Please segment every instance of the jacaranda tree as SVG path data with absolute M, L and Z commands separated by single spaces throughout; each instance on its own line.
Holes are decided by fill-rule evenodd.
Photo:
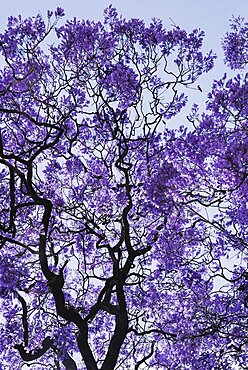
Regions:
M 124 20 L 111 6 L 104 11 L 104 23 L 72 20 L 59 27 L 58 22 L 65 12 L 60 8 L 48 14 L 47 22 L 40 15 L 26 19 L 10 17 L 6 31 L 0 35 L 1 66 L 0 79 L 0 242 L 1 365 L 3 369 L 65 369 L 69 370 L 168 369 L 246 369 L 248 365 L 248 268 L 248 207 L 248 86 L 245 71 L 248 59 L 248 24 L 242 18 L 232 19 L 230 31 L 223 40 L 225 63 L 241 72 L 229 80 L 226 75 L 214 83 L 203 115 L 195 103 L 183 117 L 189 87 L 196 90 L 195 98 L 202 93 L 196 88 L 199 77 L 213 67 L 215 55 L 211 52 L 204 56 L 201 50 L 204 33 L 198 29 L 188 33 L 176 26 L 166 31 L 160 20 L 154 20 L 148 27 L 139 19 Z M 176 128 L 167 123 L 182 110 Z

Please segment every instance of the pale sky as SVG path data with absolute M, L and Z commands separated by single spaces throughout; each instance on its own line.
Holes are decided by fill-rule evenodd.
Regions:
M 127 18 L 135 17 L 136 18 L 141 18 L 149 22 L 150 18 L 154 17 L 162 19 L 166 27 L 171 24 L 170 18 L 172 18 L 176 24 L 189 30 L 193 28 L 201 28 L 207 31 L 207 41 L 214 46 L 218 44 L 218 40 L 223 34 L 228 27 L 229 21 L 232 15 L 240 15 L 246 17 L 248 16 L 248 0 L 142 0 L 89 0 L 85 1 L 81 0 L 44 0 L 40 1 L 36 0 L 0 0 L 0 29 L 4 28 L 8 16 L 21 14 L 25 17 L 33 15 L 39 12 L 45 15 L 47 10 L 54 10 L 57 6 L 64 7 L 67 19 L 75 16 L 80 19 L 85 18 L 98 20 L 102 18 L 103 9 L 112 3 L 123 16 Z
M 204 50 L 208 50 L 212 48 L 220 57 L 216 63 L 218 67 L 207 78 L 200 81 L 206 89 L 209 89 L 213 78 L 219 78 L 221 73 L 223 73 L 223 66 L 221 62 L 221 44 L 220 40 L 228 29 L 229 23 L 229 19 L 234 15 L 240 15 L 244 17 L 248 17 L 248 0 L 142 0 L 86 0 L 88 1 L 78 0 L 0 0 L 0 32 L 5 28 L 7 19 L 9 15 L 17 15 L 21 14 L 23 18 L 30 16 L 35 15 L 39 12 L 46 16 L 47 10 L 54 10 L 59 6 L 65 9 L 66 18 L 72 18 L 76 16 L 79 19 L 88 19 L 101 20 L 104 9 L 112 3 L 122 15 L 126 18 L 139 18 L 143 19 L 148 23 L 152 17 L 161 18 L 166 28 L 169 28 L 171 24 L 171 19 L 179 26 L 189 31 L 195 28 L 201 28 L 206 32 L 206 36 L 204 44 Z
M 211 88 L 213 80 L 221 78 L 226 68 L 223 64 L 222 58 L 221 39 L 229 28 L 229 21 L 232 15 L 237 16 L 248 17 L 248 0 L 142 0 L 80 0 L 0 0 L 0 33 L 5 29 L 8 16 L 21 14 L 23 18 L 41 13 L 45 18 L 48 10 L 55 10 L 58 6 L 64 8 L 66 16 L 65 19 L 70 19 L 75 17 L 79 19 L 102 20 L 103 10 L 111 4 L 116 7 L 119 14 L 126 18 L 142 18 L 147 24 L 153 17 L 162 19 L 165 28 L 170 28 L 173 20 L 180 28 L 184 28 L 189 32 L 196 28 L 200 28 L 205 31 L 206 35 L 203 46 L 203 50 L 207 52 L 211 49 L 218 54 L 218 58 L 215 63 L 216 67 L 209 73 L 201 77 L 195 85 L 199 84 L 206 93 L 195 95 L 196 91 L 187 89 L 187 93 L 192 103 L 196 102 L 203 107 L 207 96 L 207 93 Z M 65 20 L 61 20 L 61 26 Z

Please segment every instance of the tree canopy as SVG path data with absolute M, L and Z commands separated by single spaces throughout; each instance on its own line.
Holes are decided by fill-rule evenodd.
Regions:
M 204 32 L 196 29 L 189 33 L 174 24 L 167 31 L 160 20 L 153 19 L 149 27 L 140 19 L 124 20 L 111 5 L 104 12 L 104 22 L 69 20 L 61 26 L 58 22 L 64 15 L 63 8 L 48 12 L 46 21 L 40 15 L 26 19 L 10 17 L 5 32 L 0 35 L 1 68 L 0 77 L 0 301 L 1 313 L 0 361 L 3 369 L 25 369 L 27 365 L 34 369 L 100 370 L 123 369 L 184 369 L 203 370 L 246 369 L 248 365 L 247 343 L 248 309 L 248 208 L 248 131 L 247 127 L 248 103 L 247 65 L 248 61 L 248 23 L 241 17 L 231 19 L 231 28 L 222 41 L 227 73 L 213 84 L 207 99 L 205 112 L 200 112 L 197 102 L 191 107 L 186 94 L 191 87 L 201 94 L 197 87 L 199 77 L 213 68 L 216 56 L 212 51 L 203 55 L 202 48 Z M 174 127 L 167 123 L 180 112 L 180 125 Z M 227 77 L 228 68 L 232 70 L 232 78 Z M 186 104 L 188 113 L 182 119 Z

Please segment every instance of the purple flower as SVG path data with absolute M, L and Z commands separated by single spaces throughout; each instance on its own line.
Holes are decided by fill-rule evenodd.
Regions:
M 231 30 L 233 31 L 227 33 L 222 42 L 223 50 L 224 48 L 225 59 L 226 63 L 233 69 L 244 69 L 248 62 L 248 22 L 245 18 L 239 17 L 235 18 L 233 17 L 230 22 L 231 22 Z
M 63 17 L 65 14 L 64 9 L 60 7 L 57 7 L 57 8 L 54 13 L 56 17 Z

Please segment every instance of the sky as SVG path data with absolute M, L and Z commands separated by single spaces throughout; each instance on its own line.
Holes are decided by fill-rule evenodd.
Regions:
M 222 58 L 221 39 L 229 27 L 229 21 L 232 15 L 236 16 L 240 15 L 244 17 L 248 17 L 248 0 L 111 0 L 51 0 L 0 0 L 0 31 L 2 32 L 6 26 L 8 16 L 21 14 L 23 18 L 41 13 L 45 17 L 48 10 L 55 10 L 58 6 L 64 8 L 67 20 L 76 17 L 79 19 L 101 20 L 105 8 L 111 4 L 117 8 L 118 13 L 122 14 L 126 18 L 140 18 L 144 20 L 148 23 L 154 17 L 162 20 L 166 28 L 170 28 L 172 22 L 189 31 L 195 28 L 200 28 L 204 30 L 206 34 L 203 50 L 207 51 L 212 49 L 218 54 L 219 58 L 216 62 L 216 68 L 207 76 L 202 78 L 199 82 L 205 91 L 209 91 L 214 78 L 219 78 L 223 75 L 224 69 Z
M 182 28 L 190 30 L 194 28 L 201 28 L 206 31 L 206 45 L 211 48 L 215 49 L 220 47 L 220 39 L 228 28 L 229 20 L 232 15 L 240 15 L 246 17 L 248 16 L 248 0 L 142 0 L 103 0 L 90 0 L 85 1 L 81 0 L 30 0 L 0 0 L 0 29 L 3 30 L 6 24 L 8 15 L 17 15 L 21 14 L 24 17 L 34 15 L 40 12 L 45 16 L 47 10 L 54 10 L 57 6 L 64 7 L 67 19 L 75 16 L 80 19 L 92 19 L 97 20 L 102 19 L 103 10 L 112 3 L 123 16 L 127 18 L 141 18 L 148 22 L 153 17 L 162 19 L 167 28 L 172 23 L 171 19 Z

